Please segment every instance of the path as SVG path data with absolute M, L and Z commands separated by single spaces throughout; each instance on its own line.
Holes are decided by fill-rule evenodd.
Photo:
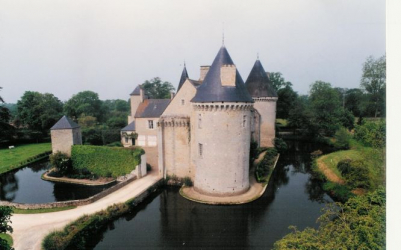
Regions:
M 317 164 L 320 171 L 326 176 L 329 181 L 339 184 L 345 184 L 345 181 L 336 175 L 323 161 L 323 158 L 324 160 L 326 156 L 323 156 L 317 159 Z
M 91 214 L 102 210 L 115 203 L 121 203 L 139 195 L 161 179 L 158 175 L 157 171 L 153 171 L 148 175 L 135 181 L 107 196 L 91 204 L 80 206 L 74 209 L 51 213 L 33 214 L 14 214 L 11 219 L 14 231 L 12 235 L 14 242 L 14 248 L 17 250 L 40 250 L 43 238 L 48 234 L 53 231 L 61 229 L 69 223 L 75 220 L 85 214 Z

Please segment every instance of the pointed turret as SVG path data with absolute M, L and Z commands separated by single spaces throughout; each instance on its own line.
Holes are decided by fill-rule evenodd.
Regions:
M 249 93 L 252 97 L 277 97 L 277 94 L 269 79 L 269 78 L 264 69 L 259 59 L 257 59 L 247 79 L 245 84 Z
M 220 49 L 202 84 L 197 88 L 197 92 L 195 96 L 190 102 L 247 102 L 251 103 L 253 101 L 247 90 L 243 81 L 224 44 Z
M 181 76 L 178 86 L 177 92 L 178 92 L 186 80 L 187 79 L 189 78 L 188 75 L 186 68 L 186 67 L 185 63 L 184 66 Z

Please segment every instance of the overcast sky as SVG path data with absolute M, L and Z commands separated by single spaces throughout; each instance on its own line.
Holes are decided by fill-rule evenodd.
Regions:
M 138 84 L 157 76 L 177 86 L 185 59 L 190 78 L 199 79 L 199 66 L 211 64 L 221 45 L 224 25 L 225 45 L 245 82 L 258 54 L 266 71 L 281 72 L 285 79 L 293 83 L 293 88 L 301 94 L 307 94 L 310 84 L 317 80 L 329 81 L 333 86 L 350 88 L 359 87 L 362 65 L 369 55 L 376 57 L 385 55 L 385 0 L 304 0 L 300 1 L 270 0 L 225 1 L 207 0 L 198 1 L 174 0 L 132 1 L 68 0 L 0 0 L 0 85 L 3 89 L 0 94 L 8 103 L 15 103 L 26 90 L 52 93 L 63 101 L 68 100 L 72 95 L 84 90 L 91 90 L 98 93 L 101 99 L 128 99 L 130 93 Z

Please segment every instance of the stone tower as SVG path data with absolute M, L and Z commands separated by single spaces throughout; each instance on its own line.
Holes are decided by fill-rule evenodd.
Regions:
M 129 116 L 128 117 L 128 124 L 130 124 L 134 121 L 135 117 L 135 114 L 141 102 L 142 103 L 146 97 L 145 96 L 144 91 L 141 85 L 138 85 L 130 95 L 130 100 L 131 112 Z
M 193 111 L 191 117 L 191 150 L 192 158 L 195 164 L 195 172 L 194 189 L 201 193 L 216 196 L 223 196 L 236 195 L 245 192 L 249 189 L 249 162 L 251 115 L 251 110 L 253 106 L 253 99 L 249 94 L 239 73 L 226 48 L 222 45 L 202 84 L 197 88 L 197 92 L 192 100 Z
M 255 129 L 252 136 L 253 140 L 257 142 L 260 147 L 274 147 L 275 131 L 276 107 L 276 103 L 278 99 L 277 94 L 275 90 L 271 84 L 268 76 L 263 67 L 261 63 L 258 59 L 255 63 L 246 81 L 246 86 L 249 93 L 252 97 L 255 102 L 254 105 L 253 118 Z
M 71 146 L 73 145 L 82 144 L 82 139 L 81 130 L 78 124 L 77 124 L 69 118 L 67 116 L 63 116 L 51 129 L 52 152 L 55 153 L 59 151 L 68 155 L 71 156 Z

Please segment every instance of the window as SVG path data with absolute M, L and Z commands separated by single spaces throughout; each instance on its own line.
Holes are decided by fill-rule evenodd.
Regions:
M 181 99 L 181 105 L 185 105 L 185 100 L 183 99 Z
M 201 159 L 203 156 L 203 144 L 199 143 L 198 145 L 199 147 L 198 151 L 199 149 L 199 155 Z
M 148 125 L 149 129 L 153 129 L 153 120 L 148 120 Z
M 245 129 L 247 121 L 247 116 L 245 115 L 243 116 L 242 127 L 244 127 Z
M 201 114 L 198 114 L 198 128 L 201 129 L 202 127 L 202 118 Z
M 128 137 L 126 135 L 125 139 L 125 143 L 128 143 Z

